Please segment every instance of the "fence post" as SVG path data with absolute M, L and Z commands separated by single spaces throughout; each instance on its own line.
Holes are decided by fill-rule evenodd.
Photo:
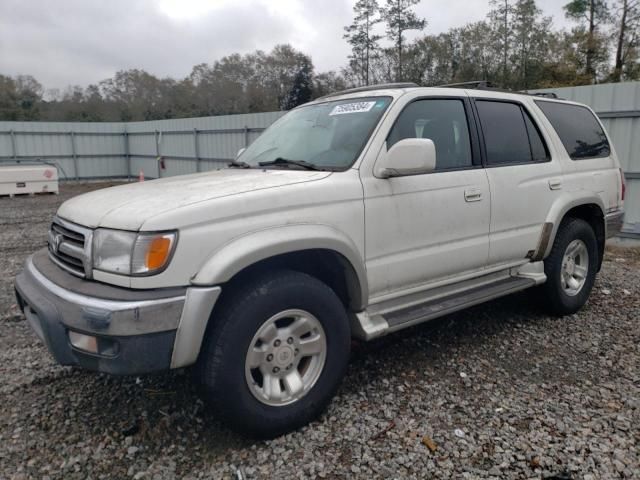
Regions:
M 10 130 L 10 135 L 12 151 L 12 156 L 14 161 L 17 161 L 17 152 L 15 138 L 15 134 L 14 130 Z
M 70 136 L 72 155 L 74 167 L 75 176 L 75 180 L 78 181 L 79 179 L 78 164 L 78 160 L 76 151 L 75 138 L 75 133 L 74 131 L 70 131 Z
M 130 181 L 131 179 L 131 159 L 130 155 L 129 136 L 126 126 L 123 132 L 124 151 L 126 163 L 127 171 L 127 180 Z
M 156 154 L 157 174 L 157 178 L 161 178 L 160 157 L 160 132 L 157 130 L 155 130 L 155 138 Z
M 244 128 L 244 146 L 245 148 L 249 146 L 249 128 L 250 127 L 246 126 Z
M 196 172 L 200 172 L 201 170 L 201 164 L 199 152 L 198 139 L 198 132 L 197 128 L 194 128 L 193 131 L 194 151 L 194 155 L 196 162 Z

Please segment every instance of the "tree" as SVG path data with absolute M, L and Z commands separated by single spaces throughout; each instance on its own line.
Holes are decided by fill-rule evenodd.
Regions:
M 381 22 L 381 18 L 376 15 L 380 12 L 377 0 L 358 0 L 353 8 L 354 14 L 354 18 L 351 25 L 344 27 L 345 31 L 344 37 L 351 46 L 352 52 L 349 58 L 351 69 L 359 80 L 361 84 L 369 85 L 370 77 L 370 59 L 379 49 L 379 40 L 383 37 L 372 32 L 375 25 Z
M 424 30 L 427 24 L 426 20 L 418 17 L 412 9 L 421 0 L 387 0 L 386 5 L 381 11 L 383 19 L 386 24 L 387 30 L 387 36 L 395 45 L 397 59 L 396 70 L 396 81 L 402 81 L 403 77 L 402 69 L 403 65 L 403 61 L 402 54 L 404 38 L 404 32 L 411 30 Z
M 619 0 L 617 4 L 617 9 L 618 17 L 616 20 L 617 27 L 616 38 L 616 51 L 614 65 L 614 69 L 610 78 L 615 82 L 620 82 L 623 76 L 628 79 L 634 79 L 638 78 L 638 68 L 632 68 L 637 65 L 638 55 L 638 47 L 640 24 L 640 0 Z
M 312 79 L 312 72 L 310 66 L 305 62 L 294 78 L 293 84 L 286 98 L 283 106 L 283 110 L 289 110 L 305 103 L 306 103 L 312 99 L 313 90 Z
M 114 77 L 100 82 L 99 86 L 101 93 L 105 100 L 116 105 L 119 111 L 118 120 L 124 121 L 139 120 L 152 120 L 168 118 L 167 106 L 164 102 L 168 93 L 176 80 L 168 79 L 161 80 L 145 71 L 138 69 L 117 71 Z
M 511 22 L 514 8 L 510 0 L 491 0 L 492 9 L 488 15 L 492 31 L 493 43 L 501 56 L 501 84 L 503 88 L 508 88 L 510 81 L 510 55 L 513 32 L 513 27 Z
M 585 59 L 585 73 L 591 80 L 593 84 L 597 79 L 597 64 L 602 62 L 602 57 L 606 55 L 607 48 L 605 39 L 599 30 L 600 25 L 608 22 L 610 18 L 609 8 L 605 0 L 572 0 L 564 6 L 566 17 L 579 23 L 579 26 L 575 33 L 577 38 L 582 37 L 581 41 Z
M 39 120 L 39 104 L 42 100 L 42 97 L 44 90 L 41 84 L 31 75 L 19 75 L 15 78 L 16 92 L 18 97 L 18 101 L 21 112 L 22 120 Z
M 549 50 L 549 32 L 551 25 L 551 17 L 542 17 L 542 12 L 537 6 L 534 0 L 517 0 L 513 10 L 513 28 L 514 62 L 518 71 L 515 81 L 515 87 L 519 89 L 527 89 L 536 83 L 542 70 L 542 66 L 548 56 Z
M 13 121 L 20 119 L 20 110 L 18 104 L 18 97 L 15 82 L 10 76 L 0 75 L 0 117 L 2 120 Z
M 459 37 L 456 29 L 436 36 L 429 35 L 422 37 L 406 47 L 404 57 L 404 79 L 422 85 L 439 85 L 451 82 L 455 76 L 455 72 L 458 65 Z
M 0 119 L 18 121 L 20 120 L 25 121 L 40 120 L 40 108 L 42 103 L 43 87 L 35 78 L 29 75 L 22 75 L 12 78 L 4 75 L 0 75 Z
M 347 84 L 344 78 L 333 71 L 329 71 L 314 75 L 313 84 L 313 97 L 317 98 L 334 92 L 343 90 L 347 88 Z
M 503 55 L 494 42 L 495 34 L 490 23 L 486 20 L 462 26 L 458 31 L 459 43 L 459 56 L 452 81 L 459 82 L 478 80 L 485 80 L 495 83 L 499 82 Z

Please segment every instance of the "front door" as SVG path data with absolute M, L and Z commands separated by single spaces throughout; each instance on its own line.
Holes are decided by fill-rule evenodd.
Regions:
M 389 133 L 382 155 L 395 143 L 406 138 L 428 138 L 434 141 L 436 149 L 436 171 L 428 174 L 382 179 L 374 177 L 363 178 L 365 208 L 366 260 L 370 292 L 373 302 L 440 280 L 450 279 L 464 273 L 480 270 L 487 264 L 490 211 L 490 191 L 486 173 L 479 163 L 477 141 L 469 122 L 470 104 L 465 98 L 436 98 L 415 100 L 404 108 Z

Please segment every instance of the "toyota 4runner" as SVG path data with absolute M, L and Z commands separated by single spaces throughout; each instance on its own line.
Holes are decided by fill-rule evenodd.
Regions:
M 47 247 L 30 256 L 15 283 L 18 301 L 30 325 L 59 363 L 115 374 L 137 374 L 192 366 L 217 414 L 238 429 L 260 436 L 274 436 L 309 422 L 330 402 L 346 370 L 352 337 L 367 341 L 494 298 L 536 286 L 549 311 L 560 316 L 578 311 L 587 301 L 603 258 L 605 240 L 621 228 L 625 184 L 619 163 L 606 133 L 590 107 L 546 97 L 482 89 L 422 88 L 403 83 L 342 91 L 298 107 L 278 120 L 226 169 L 114 187 L 78 196 L 62 204 L 51 224 Z

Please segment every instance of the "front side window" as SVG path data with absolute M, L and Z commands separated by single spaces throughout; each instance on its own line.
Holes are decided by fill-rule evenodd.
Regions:
M 549 156 L 548 151 L 540 134 L 528 114 L 519 104 L 495 101 L 476 100 L 476 105 L 485 142 L 487 165 L 499 165 L 525 163 L 548 160 Z
M 610 156 L 610 147 L 606 136 L 600 124 L 590 110 L 582 106 L 548 101 L 535 101 L 555 129 L 570 157 L 575 160 L 606 157 Z
M 403 139 L 412 138 L 418 138 L 431 139 L 434 143 L 436 151 L 436 170 L 443 170 L 468 167 L 472 166 L 471 144 L 465 109 L 462 100 L 452 99 L 426 99 L 416 101 L 408 105 L 399 116 L 387 139 L 387 148 L 390 149 L 392 145 Z
M 288 113 L 269 128 L 254 142 L 253 142 L 236 161 L 250 167 L 295 168 L 305 164 L 307 168 L 333 170 L 343 170 L 348 168 L 354 163 L 391 101 L 391 97 L 370 97 L 326 102 L 300 107 Z

